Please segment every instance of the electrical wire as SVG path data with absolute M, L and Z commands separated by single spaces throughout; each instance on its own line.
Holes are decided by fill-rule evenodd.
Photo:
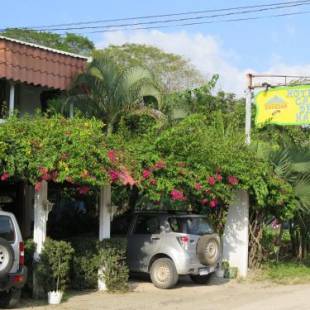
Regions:
M 119 29 L 111 29 L 101 30 L 91 31 L 80 33 L 81 35 L 86 34 L 104 33 L 109 32 L 128 31 L 143 30 L 158 29 L 176 27 L 192 26 L 204 24 L 225 23 L 239 22 L 246 21 L 263 19 L 284 17 L 298 15 L 302 15 L 309 14 L 310 10 L 308 11 L 296 12 L 271 15 L 261 16 L 242 18 L 238 18 L 222 20 L 209 21 L 199 22 L 186 23 L 173 25 L 164 25 L 158 26 L 140 27 L 133 28 Z
M 44 26 L 23 27 L 19 27 L 19 29 L 25 29 L 41 31 L 47 30 L 52 31 L 80 30 L 86 29 L 107 28 L 124 27 L 153 24 L 164 23 L 170 23 L 183 21 L 190 20 L 212 18 L 222 17 L 226 16 L 244 14 L 252 13 L 271 10 L 301 6 L 310 4 L 308 0 L 304 0 L 302 1 L 296 1 L 280 2 L 267 4 L 233 7 L 226 8 L 195 11 L 168 14 L 154 15 L 143 16 L 123 18 L 113 19 L 109 19 L 92 21 L 50 25 Z M 195 16 L 186 18 L 176 19 L 161 20 L 145 22 L 134 23 L 128 24 L 106 25 L 89 26 L 81 27 L 77 27 L 55 28 L 57 27 L 79 25 L 88 25 L 92 24 L 113 22 L 122 21 L 136 20 L 141 19 L 148 19 L 168 17 L 177 16 L 198 14 L 214 12 L 218 12 L 233 11 L 247 9 L 254 9 L 257 8 L 257 10 L 250 10 L 238 12 L 231 12 L 224 14 L 220 14 L 205 16 Z M 4 31 L 6 29 L 0 29 L 0 31 Z

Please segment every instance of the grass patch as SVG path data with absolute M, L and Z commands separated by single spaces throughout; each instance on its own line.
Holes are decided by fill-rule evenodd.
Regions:
M 263 266 L 262 270 L 257 277 L 257 280 L 268 280 L 278 284 L 297 284 L 310 283 L 310 266 L 309 262 L 281 262 L 277 263 L 269 263 Z

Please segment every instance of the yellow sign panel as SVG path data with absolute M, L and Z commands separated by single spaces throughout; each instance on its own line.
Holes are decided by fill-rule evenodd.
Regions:
M 256 124 L 260 125 L 268 123 L 282 125 L 303 125 L 310 124 L 310 85 L 300 85 L 296 86 L 287 86 L 271 88 L 265 91 L 261 91 L 255 95 L 255 101 L 257 110 L 256 113 Z

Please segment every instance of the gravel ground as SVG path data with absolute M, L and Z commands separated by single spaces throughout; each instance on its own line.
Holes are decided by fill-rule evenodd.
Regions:
M 94 309 L 115 310 L 163 310 L 167 309 L 176 310 L 236 310 L 310 310 L 310 284 L 302 285 L 275 285 L 270 283 L 258 282 L 254 283 L 233 281 L 225 282 L 214 279 L 210 285 L 195 285 L 186 279 L 182 279 L 177 288 L 170 290 L 161 290 L 154 288 L 152 284 L 147 281 L 139 281 L 131 282 L 131 292 L 124 294 L 111 294 L 93 291 L 79 293 L 73 292 L 60 306 L 50 306 L 31 301 L 23 300 L 19 309 L 34 309 L 63 310 L 67 309 L 82 310 Z

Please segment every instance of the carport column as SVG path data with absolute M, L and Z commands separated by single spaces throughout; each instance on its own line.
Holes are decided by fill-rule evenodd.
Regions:
M 35 192 L 34 203 L 34 227 L 33 240 L 36 245 L 36 249 L 34 255 L 34 261 L 37 262 L 39 261 L 40 257 L 46 237 L 46 230 L 48 215 L 51 209 L 52 205 L 48 200 L 48 183 L 45 181 L 43 181 L 40 190 Z M 37 278 L 34 273 L 33 284 L 33 293 L 35 298 L 38 298 L 42 296 L 42 288 L 38 284 Z
M 10 89 L 9 106 L 9 115 L 13 115 L 14 111 L 15 97 L 15 86 L 13 82 L 10 85 Z
M 241 277 L 246 277 L 248 269 L 248 250 L 249 238 L 248 234 L 249 216 L 249 194 L 245 191 L 236 191 L 235 196 L 233 202 L 229 208 L 228 214 L 223 237 L 223 259 L 229 261 L 230 267 L 238 267 L 238 275 Z
M 109 239 L 110 237 L 110 231 L 111 213 L 110 208 L 111 210 L 111 185 L 107 185 L 103 187 L 102 187 L 100 191 L 99 217 L 99 240 L 101 241 L 104 239 Z M 98 272 L 98 289 L 102 291 L 102 290 L 106 290 L 106 286 L 104 281 L 102 277 L 103 273 L 103 266 Z

